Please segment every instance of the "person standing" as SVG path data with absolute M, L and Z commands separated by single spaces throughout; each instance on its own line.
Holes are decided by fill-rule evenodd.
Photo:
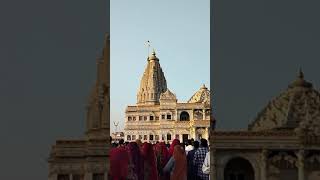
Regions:
M 128 180 L 143 180 L 144 178 L 143 173 L 143 163 L 144 163 L 140 150 L 140 148 L 136 142 L 130 142 L 126 148 L 128 152 L 129 156 L 128 174 L 127 179 Z
M 199 148 L 198 149 L 195 153 L 194 156 L 193 163 L 196 169 L 196 180 L 209 180 L 209 174 L 204 174 L 202 170 L 202 168 L 206 155 L 208 151 L 208 143 L 206 139 L 201 139 L 201 143 Z
M 112 148 L 110 151 L 110 170 L 109 175 L 111 180 L 126 180 L 128 175 L 128 165 L 130 160 L 129 159 L 129 155 L 127 151 L 124 147 L 119 147 L 115 148 Z
M 193 147 L 191 139 L 190 138 L 187 142 L 187 145 L 185 149 L 186 153 L 187 156 L 188 152 L 194 149 L 194 147 Z
M 174 148 L 173 159 L 174 157 L 175 162 L 173 170 L 170 176 L 170 180 L 187 180 L 187 162 L 185 152 L 183 146 L 179 145 L 176 145 Z
M 199 142 L 197 141 L 193 141 L 193 148 L 194 146 L 193 150 L 189 151 L 187 155 L 188 172 L 188 180 L 195 180 L 196 178 L 196 168 L 193 163 L 194 155 L 197 150 L 198 150 L 199 146 Z
M 142 146 L 142 155 L 144 159 L 144 180 L 158 180 L 158 175 L 157 171 L 156 158 L 155 153 L 153 149 L 153 145 L 150 143 L 145 142 Z
M 155 150 L 157 162 L 157 168 L 158 172 L 159 180 L 165 180 L 169 179 L 169 174 L 167 173 L 165 174 L 161 173 L 163 169 L 169 160 L 169 155 L 168 150 L 165 143 L 163 142 L 161 142 L 156 145 L 156 150 Z

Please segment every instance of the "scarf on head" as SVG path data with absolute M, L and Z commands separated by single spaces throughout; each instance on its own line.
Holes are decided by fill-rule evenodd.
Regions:
M 177 139 L 174 139 L 171 144 L 169 149 L 169 153 L 170 157 L 172 156 L 174 151 L 174 147 L 175 145 L 179 145 L 180 143 L 181 142 Z

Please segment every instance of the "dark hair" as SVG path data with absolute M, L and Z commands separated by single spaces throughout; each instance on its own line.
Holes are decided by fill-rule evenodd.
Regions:
M 201 147 L 208 147 L 208 143 L 207 140 L 202 138 L 201 141 Z
M 187 142 L 187 145 L 192 145 L 192 140 L 190 138 Z
M 124 144 L 124 140 L 122 139 L 119 140 L 119 145 L 123 145 Z
M 199 142 L 197 141 L 195 141 L 194 140 L 193 145 L 195 149 L 199 148 Z

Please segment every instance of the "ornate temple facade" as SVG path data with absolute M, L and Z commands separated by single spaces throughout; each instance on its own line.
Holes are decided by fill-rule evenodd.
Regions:
M 210 103 L 210 92 L 204 84 L 187 102 L 178 102 L 176 95 L 167 88 L 167 82 L 155 52 L 153 51 L 151 55 L 147 59 L 147 65 L 141 80 L 139 89 L 137 95 L 137 103 L 133 106 L 127 106 L 125 113 L 125 124 L 124 135 L 126 141 L 133 141 L 140 138 L 143 142 L 154 142 L 163 140 L 170 142 L 176 138 L 182 141 L 193 138 L 196 139 L 204 138 L 208 139 L 210 129 L 210 116 L 211 112 Z
M 85 138 L 81 138 L 72 140 L 65 139 L 57 140 L 55 144 L 52 147 L 48 161 L 49 165 L 49 171 L 48 180 L 108 180 L 108 169 L 109 165 L 108 154 L 110 146 L 110 104 L 109 100 L 110 90 L 109 86 L 110 82 L 109 73 L 110 75 L 110 39 L 108 34 L 105 39 L 105 45 L 102 57 L 97 60 L 97 79 L 89 100 L 87 107 L 87 125 L 85 134 Z
M 261 111 L 253 122 L 248 127 L 248 131 L 212 131 L 210 136 L 211 146 L 211 179 L 218 180 L 238 180 L 242 179 L 247 180 L 320 180 L 320 94 L 318 90 L 314 89 L 312 84 L 306 81 L 301 70 L 296 80 L 289 85 L 287 89 L 278 96 L 271 100 L 265 108 Z

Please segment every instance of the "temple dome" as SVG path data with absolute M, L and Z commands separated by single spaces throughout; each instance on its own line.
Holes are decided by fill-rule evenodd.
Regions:
M 285 91 L 278 96 L 271 100 L 263 110 L 259 113 L 255 119 L 249 126 L 249 130 L 258 131 L 263 130 L 292 129 L 292 130 L 296 129 L 305 128 L 307 124 L 315 124 L 313 123 L 320 124 L 320 93 L 313 88 L 312 84 L 306 81 L 303 74 L 301 70 L 296 80 L 291 83 Z
M 208 88 L 203 84 L 201 88 L 189 99 L 188 103 L 206 103 L 210 104 L 210 90 L 208 90 Z

